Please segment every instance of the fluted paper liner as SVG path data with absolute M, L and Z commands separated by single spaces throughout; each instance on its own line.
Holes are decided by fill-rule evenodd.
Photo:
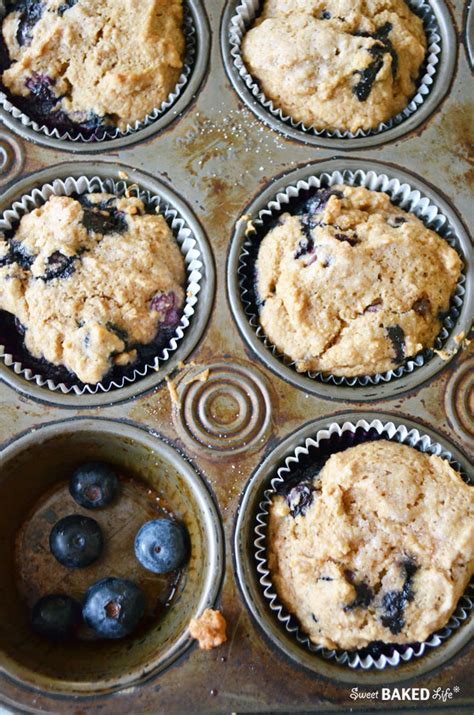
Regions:
M 324 658 L 353 669 L 360 668 L 365 670 L 376 669 L 381 670 L 388 666 L 397 666 L 414 658 L 420 658 L 431 649 L 439 646 L 447 640 L 469 617 L 474 605 L 474 585 L 472 581 L 459 601 L 446 626 L 432 634 L 425 642 L 413 644 L 376 644 L 357 651 L 329 649 L 311 642 L 308 636 L 300 629 L 297 621 L 280 602 L 272 581 L 266 554 L 266 536 L 270 504 L 278 487 L 290 477 L 292 472 L 298 465 L 302 455 L 309 456 L 309 449 L 318 449 L 320 441 L 350 435 L 363 430 L 367 433 L 371 430 L 387 439 L 408 445 L 428 454 L 436 455 L 447 460 L 452 467 L 461 474 L 464 480 L 470 483 L 460 464 L 439 444 L 416 429 L 409 429 L 403 425 L 397 427 L 393 422 L 383 423 L 377 419 L 370 421 L 363 419 L 356 422 L 332 423 L 325 429 L 319 430 L 314 437 L 307 438 L 304 443 L 295 447 L 294 453 L 287 457 L 283 466 L 277 470 L 277 475 L 271 480 L 269 488 L 265 490 L 256 519 L 254 547 L 260 584 L 272 612 L 288 633 L 302 646 Z M 371 439 L 362 435 L 357 443 Z
M 411 116 L 418 110 L 428 97 L 435 80 L 441 53 L 441 40 L 437 20 L 429 3 L 424 0 L 406 0 L 412 11 L 422 19 L 427 41 L 427 51 L 415 94 L 403 111 L 388 120 L 379 124 L 376 128 L 365 130 L 359 129 L 355 132 L 340 130 L 319 129 L 314 126 L 309 126 L 295 120 L 274 105 L 273 101 L 266 97 L 259 84 L 248 71 L 241 53 L 241 46 L 244 36 L 261 12 L 261 0 L 243 0 L 238 6 L 235 13 L 231 19 L 228 35 L 228 41 L 233 62 L 242 80 L 252 95 L 268 112 L 272 116 L 289 126 L 302 132 L 322 137 L 342 139 L 362 138 L 382 133 L 400 124 Z
M 292 185 L 283 187 L 252 222 L 254 226 L 260 228 L 277 216 L 289 210 L 288 205 L 292 199 L 297 198 L 301 192 L 341 184 L 363 187 L 388 194 L 393 204 L 415 215 L 422 220 L 426 227 L 436 232 L 443 238 L 461 255 L 459 244 L 455 232 L 448 219 L 435 204 L 407 183 L 402 183 L 396 178 L 390 178 L 384 174 L 359 169 L 355 171 L 350 170 L 327 172 L 311 176 Z M 396 368 L 383 373 L 349 378 L 316 372 L 298 373 L 327 384 L 358 386 L 375 385 L 399 378 L 420 368 L 432 358 L 435 350 L 445 349 L 449 340 L 453 337 L 453 329 L 459 316 L 465 293 L 466 276 L 463 271 L 456 287 L 449 310 L 442 321 L 442 327 L 435 341 L 434 349 L 425 349 Z M 249 231 L 248 237 L 243 244 L 239 262 L 239 289 L 244 310 L 250 325 L 262 343 L 277 357 L 284 366 L 293 368 L 296 372 L 295 362 L 277 350 L 265 334 L 259 320 L 258 309 L 253 294 L 254 270 L 255 266 L 252 254 L 255 231 Z M 448 347 L 455 352 L 460 348 L 459 344 L 452 339 Z
M 172 231 L 183 255 L 186 271 L 185 300 L 181 318 L 174 334 L 164 348 L 159 348 L 152 362 L 137 363 L 133 371 L 132 377 L 124 376 L 106 386 L 100 382 L 94 385 L 87 384 L 83 386 L 76 384 L 69 386 L 45 377 L 24 366 L 0 345 L 0 359 L 8 367 L 27 381 L 52 391 L 59 391 L 65 394 L 72 393 L 78 395 L 104 393 L 114 389 L 119 389 L 138 380 L 155 371 L 179 349 L 179 343 L 183 339 L 192 319 L 199 296 L 204 260 L 197 241 L 191 229 L 175 208 L 159 196 L 141 189 L 135 184 L 129 186 L 126 181 L 109 178 L 104 180 L 96 176 L 90 177 L 82 176 L 78 178 L 69 177 L 64 180 L 57 179 L 25 195 L 4 212 L 0 219 L 0 232 L 11 229 L 25 214 L 42 205 L 53 195 L 69 195 L 104 192 L 120 196 L 129 193 L 143 200 L 146 206 L 159 209 Z M 51 365 L 52 369 L 59 366 Z
M 0 105 L 24 126 L 51 138 L 76 142 L 97 144 L 116 139 L 123 138 L 136 133 L 152 124 L 166 113 L 176 102 L 181 95 L 192 74 L 196 55 L 196 29 L 192 15 L 185 5 L 184 10 L 183 30 L 186 46 L 182 72 L 175 87 L 160 107 L 156 107 L 142 119 L 128 125 L 125 130 L 105 125 L 98 128 L 99 136 L 95 134 L 88 138 L 84 137 L 80 129 L 72 130 L 62 133 L 56 128 L 49 128 L 45 125 L 36 122 L 18 108 L 5 92 L 0 89 Z M 0 21 L 2 16 L 0 11 Z

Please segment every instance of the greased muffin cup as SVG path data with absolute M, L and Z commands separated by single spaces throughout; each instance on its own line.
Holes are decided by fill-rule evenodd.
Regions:
M 279 601 L 268 566 L 266 551 L 267 528 L 270 503 L 279 486 L 287 479 L 297 475 L 301 460 L 313 451 L 316 456 L 321 449 L 325 455 L 380 437 L 414 447 L 420 451 L 446 459 L 468 484 L 473 484 L 472 480 L 452 454 L 429 436 L 416 429 L 388 421 L 360 419 L 355 421 L 333 422 L 296 446 L 294 452 L 285 458 L 284 465 L 278 468 L 268 487 L 263 493 L 254 522 L 254 555 L 259 582 L 269 607 L 278 621 L 298 644 L 323 658 L 352 669 L 381 670 L 389 666 L 398 666 L 415 658 L 420 658 L 431 650 L 441 645 L 468 620 L 474 607 L 474 582 L 470 583 L 446 626 L 432 634 L 425 642 L 407 645 L 374 643 L 358 651 L 329 649 L 311 642 L 299 626 L 297 621 Z
M 369 130 L 360 129 L 355 132 L 321 129 L 298 122 L 274 105 L 273 101 L 265 96 L 258 83 L 248 71 L 241 53 L 241 45 L 244 36 L 260 13 L 263 3 L 259 0 L 241 0 L 231 15 L 222 35 L 223 51 L 228 70 L 235 87 L 241 96 L 263 120 L 267 114 L 267 119 L 273 128 L 279 130 L 303 141 L 317 144 L 321 140 L 323 145 L 337 144 L 339 148 L 351 148 L 355 144 L 360 146 L 378 143 L 394 135 L 394 130 L 399 127 L 398 135 L 404 133 L 405 128 L 400 126 L 416 114 L 424 115 L 418 119 L 426 118 L 440 100 L 447 88 L 454 69 L 446 39 L 452 44 L 456 42 L 450 23 L 449 13 L 443 8 L 440 24 L 437 14 L 427 0 L 407 0 L 410 9 L 422 19 L 427 39 L 427 50 L 425 60 L 422 66 L 416 92 L 405 109 L 394 117 Z M 436 82 L 445 86 L 439 88 L 440 97 L 435 97 L 432 91 Z M 441 74 L 440 67 L 446 69 Z M 390 136 L 383 136 L 390 131 Z
M 122 389 L 155 371 L 159 375 L 160 368 L 176 352 L 188 329 L 195 313 L 205 269 L 203 254 L 191 228 L 177 210 L 163 198 L 126 181 L 107 178 L 82 176 L 75 178 L 55 179 L 52 183 L 48 183 L 23 196 L 0 216 L 0 231 L 9 229 L 26 214 L 45 203 L 52 195 L 69 195 L 102 192 L 118 195 L 138 196 L 151 209 L 159 208 L 167 223 L 171 229 L 183 256 L 186 270 L 185 300 L 181 318 L 174 334 L 166 345 L 158 348 L 157 353 L 151 361 L 138 362 L 133 368 L 130 375 L 125 374 L 118 380 L 106 379 L 94 385 L 75 382 L 72 373 L 69 385 L 26 367 L 9 352 L 5 345 L 0 345 L 0 360 L 13 372 L 28 382 L 53 392 L 77 396 L 96 395 Z M 45 362 L 45 368 L 54 373 L 59 367 Z
M 4 91 L 0 89 L 0 107 L 15 120 L 16 124 L 33 132 L 42 135 L 48 139 L 63 142 L 73 142 L 77 149 L 83 144 L 88 151 L 92 150 L 95 145 L 103 145 L 114 140 L 121 140 L 136 134 L 148 127 L 152 127 L 161 118 L 175 105 L 189 83 L 197 62 L 198 36 L 198 27 L 196 21 L 196 13 L 201 11 L 194 1 L 185 0 L 184 9 L 183 32 L 185 39 L 186 46 L 182 72 L 174 89 L 160 107 L 155 107 L 146 117 L 123 130 L 114 127 L 102 129 L 88 138 L 84 137 L 79 130 L 61 133 L 57 128 L 50 129 L 46 126 L 37 123 L 15 106 Z M 0 17 L 3 17 L 2 9 L 4 5 L 0 5 Z
M 280 365 L 280 374 L 291 380 L 290 374 L 307 377 L 305 387 L 312 380 L 316 393 L 318 383 L 322 385 L 353 388 L 353 399 L 365 396 L 354 388 L 368 388 L 396 381 L 405 376 L 416 372 L 431 362 L 438 350 L 447 362 L 460 348 L 464 336 L 458 324 L 465 298 L 467 281 L 473 282 L 468 268 L 466 251 L 449 219 L 435 203 L 409 184 L 374 170 L 356 169 L 343 169 L 312 174 L 308 167 L 308 175 L 293 184 L 284 183 L 285 177 L 280 180 L 281 190 L 277 187 L 273 198 L 255 217 L 251 216 L 238 257 L 238 273 L 237 277 L 239 296 L 247 324 L 245 329 L 251 331 L 257 339 L 262 355 L 266 349 L 275 359 L 272 366 Z M 279 352 L 266 336 L 260 324 L 254 286 L 255 278 L 255 266 L 260 240 L 255 241 L 256 231 L 263 230 L 279 215 L 291 209 L 291 205 L 301 193 L 337 184 L 346 184 L 352 186 L 361 186 L 370 190 L 386 192 L 394 204 L 420 218 L 427 227 L 435 231 L 449 243 L 463 259 L 463 271 L 457 284 L 448 313 L 444 317 L 441 330 L 432 349 L 425 349 L 396 368 L 383 373 L 350 378 L 315 372 L 297 373 L 294 362 Z M 363 162 L 351 161 L 338 163 L 344 165 L 359 165 Z M 372 392 L 366 396 L 372 397 L 377 393 Z M 347 389 L 343 397 L 348 398 Z

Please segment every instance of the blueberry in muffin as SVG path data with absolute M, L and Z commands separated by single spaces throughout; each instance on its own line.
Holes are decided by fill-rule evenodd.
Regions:
M 445 460 L 418 451 L 412 447 L 383 439 L 363 443 L 331 455 L 322 466 L 314 464 L 314 479 L 305 478 L 298 502 L 294 483 L 282 483 L 270 504 L 267 540 L 268 567 L 280 602 L 297 618 L 302 629 L 313 643 L 329 648 L 352 650 L 362 648 L 374 642 L 399 643 L 422 642 L 448 622 L 474 571 L 474 491 Z
M 455 250 L 414 215 L 394 206 L 386 194 L 359 187 L 339 185 L 316 190 L 293 214 L 284 213 L 261 241 L 256 262 L 256 301 L 260 305 L 259 320 L 267 337 L 276 348 L 294 362 L 298 371 L 314 371 L 348 377 L 371 375 L 395 368 L 424 349 L 432 347 L 441 327 L 440 316 L 447 311 L 461 273 L 462 263 Z
M 35 361 L 31 366 L 42 374 L 47 366 L 57 366 L 80 383 L 97 384 L 112 370 L 131 367 L 143 356 L 158 355 L 157 347 L 173 335 L 181 317 L 184 301 L 185 268 L 183 256 L 164 217 L 148 210 L 140 199 L 96 193 L 78 196 L 53 196 L 42 206 L 23 216 L 18 225 L 0 237 L 0 313 L 13 315 L 22 332 L 23 352 L 14 344 L 19 352 L 14 358 L 27 365 L 31 355 Z M 13 329 L 11 325 L 9 331 L 2 330 L 1 340 L 4 345 Z
M 298 122 L 321 129 L 355 132 L 359 129 L 369 130 L 395 116 L 405 108 L 414 94 L 426 52 L 426 39 L 421 19 L 414 14 L 404 0 L 389 0 L 381 4 L 378 0 L 359 0 L 353 1 L 329 0 L 266 0 L 261 14 L 242 40 L 242 55 L 249 72 L 258 82 L 265 96 L 273 101 L 274 106 Z
M 99 138 L 112 128 L 123 130 L 141 120 L 155 108 L 159 108 L 176 86 L 183 67 L 185 43 L 182 27 L 183 21 L 182 0 L 149 0 L 139 3 L 122 0 L 106 0 L 99 4 L 93 0 L 21 0 L 8 3 L 2 25 L 3 52 L 1 81 L 13 104 L 35 121 L 63 133 L 71 129 L 79 130 L 84 138 Z

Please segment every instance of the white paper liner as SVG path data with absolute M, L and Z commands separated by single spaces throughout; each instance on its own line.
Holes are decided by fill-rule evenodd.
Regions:
M 267 98 L 256 81 L 247 69 L 241 54 L 241 45 L 244 36 L 260 13 L 262 4 L 260 0 L 243 0 L 238 6 L 235 13 L 230 22 L 228 38 L 230 45 L 230 52 L 235 66 L 242 80 L 253 96 L 271 115 L 287 125 L 305 133 L 327 138 L 348 139 L 366 137 L 382 133 L 400 124 L 415 113 L 425 101 L 431 90 L 436 77 L 441 51 L 441 40 L 437 20 L 429 3 L 424 0 L 405 0 L 412 11 L 422 19 L 427 39 L 427 49 L 421 77 L 418 82 L 416 92 L 404 110 L 389 120 L 382 122 L 375 128 L 367 130 L 359 129 L 355 132 L 336 130 L 320 129 L 297 121 L 274 105 L 273 101 Z
M 150 364 L 139 365 L 134 371 L 132 377 L 124 376 L 118 381 L 113 381 L 107 387 L 100 383 L 82 386 L 77 385 L 67 386 L 63 383 L 57 383 L 22 366 L 21 362 L 15 361 L 12 355 L 6 352 L 4 346 L 0 345 L 0 359 L 8 367 L 27 381 L 52 391 L 59 391 L 64 394 L 73 393 L 77 395 L 105 393 L 113 389 L 119 389 L 159 369 L 161 365 L 167 361 L 178 348 L 192 320 L 201 289 L 202 271 L 204 260 L 197 241 L 190 227 L 174 208 L 159 196 L 138 188 L 136 184 L 130 185 L 124 180 L 116 181 L 110 178 L 104 180 L 96 176 L 90 177 L 82 176 L 78 178 L 69 177 L 64 180 L 57 179 L 34 190 L 17 201 L 0 216 L 0 232 L 11 229 L 23 216 L 44 203 L 53 195 L 69 195 L 104 192 L 123 197 L 128 189 L 131 196 L 137 196 L 144 201 L 146 206 L 157 207 L 171 229 L 183 255 L 186 269 L 185 301 L 180 322 L 168 345 L 159 349 L 159 353 Z
M 309 638 L 299 627 L 295 619 L 280 602 L 272 581 L 266 555 L 266 536 L 269 507 L 278 487 L 289 477 L 303 455 L 308 456 L 310 448 L 318 448 L 321 441 L 336 435 L 340 437 L 345 433 L 353 433 L 361 429 L 366 431 L 373 430 L 387 438 L 416 448 L 420 451 L 446 459 L 453 468 L 458 471 L 466 482 L 473 484 L 458 462 L 438 443 L 415 429 L 409 429 L 403 425 L 397 426 L 392 422 L 383 423 L 377 419 L 370 421 L 361 419 L 356 422 L 332 423 L 325 429 L 318 430 L 314 438 L 308 437 L 303 444 L 296 446 L 294 453 L 286 458 L 284 465 L 277 470 L 277 476 L 272 479 L 269 488 L 265 490 L 256 519 L 254 547 L 260 583 L 270 608 L 278 620 L 299 644 L 326 659 L 351 668 L 374 669 L 381 670 L 388 666 L 397 666 L 414 658 L 422 657 L 431 648 L 436 648 L 448 639 L 468 618 L 474 606 L 474 583 L 471 581 L 446 626 L 434 633 L 424 642 L 410 645 L 390 644 L 377 647 L 381 650 L 394 651 L 390 654 L 382 653 L 376 657 L 357 651 L 352 651 L 329 649 L 311 642 Z
M 76 142 L 97 144 L 131 135 L 149 126 L 167 112 L 179 98 L 193 71 L 196 53 L 196 29 L 192 14 L 184 2 L 183 33 L 185 37 L 186 46 L 182 72 L 175 87 L 159 108 L 155 108 L 143 119 L 127 126 L 125 130 L 106 126 L 100 128 L 100 136 L 83 137 L 80 130 L 62 133 L 56 128 L 51 129 L 44 125 L 39 124 L 15 106 L 10 100 L 5 92 L 0 89 L 0 106 L 12 115 L 14 119 L 20 121 L 22 125 L 51 138 Z M 3 14 L 0 3 L 0 21 Z
M 255 227 L 263 226 L 267 220 L 285 212 L 285 206 L 302 191 L 341 184 L 364 187 L 371 190 L 381 191 L 388 194 L 393 204 L 408 212 L 414 213 L 427 227 L 440 235 L 462 257 L 456 234 L 447 217 L 426 197 L 406 183 L 402 183 L 396 178 L 390 178 L 384 174 L 358 169 L 322 173 L 318 175 L 313 175 L 292 185 L 285 186 L 252 221 Z M 348 378 L 315 372 L 298 373 L 320 381 L 337 385 L 358 386 L 377 385 L 413 372 L 421 367 L 434 356 L 433 350 L 442 350 L 450 338 L 464 300 L 466 276 L 463 271 L 451 300 L 450 308 L 444 319 L 433 349 L 425 349 L 393 370 L 373 375 Z M 252 236 L 254 232 L 250 232 L 248 238 L 243 244 L 239 262 L 239 286 L 242 303 L 250 325 L 263 344 L 286 366 L 296 370 L 295 363 L 277 349 L 266 336 L 260 324 L 257 307 L 254 302 L 249 284 L 254 278 L 248 273 L 252 271 L 252 259 L 249 250 L 252 246 Z M 453 341 L 449 348 L 456 351 L 461 347 Z

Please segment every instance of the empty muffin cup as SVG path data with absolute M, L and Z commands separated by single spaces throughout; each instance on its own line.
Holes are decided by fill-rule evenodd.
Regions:
M 359 129 L 354 132 L 336 129 L 330 130 L 307 125 L 290 117 L 263 93 L 260 83 L 249 73 L 242 55 L 242 44 L 244 37 L 262 11 L 263 3 L 258 0 L 242 0 L 229 4 L 224 18 L 221 37 L 222 50 L 227 71 L 236 91 L 258 117 L 273 128 L 293 138 L 304 142 L 328 147 L 349 148 L 360 146 L 373 146 L 402 135 L 411 130 L 427 118 L 439 103 L 448 89 L 454 70 L 456 37 L 448 9 L 439 3 L 435 8 L 425 0 L 407 0 L 411 11 L 422 20 L 427 42 L 426 55 L 420 71 L 415 94 L 401 112 L 371 129 Z
M 105 192 L 115 196 L 136 197 L 142 200 L 148 213 L 160 212 L 169 227 L 183 257 L 185 268 L 184 303 L 170 329 L 159 330 L 154 341 L 137 349 L 137 360 L 126 365 L 114 365 L 97 384 L 85 384 L 66 368 L 46 362 L 43 358 L 34 358 L 24 347 L 21 327 L 10 313 L 0 311 L 0 357 L 4 379 L 19 389 L 39 398 L 68 405 L 100 404 L 125 399 L 140 390 L 138 383 L 145 389 L 160 382 L 176 365 L 177 360 L 184 358 L 183 343 L 190 341 L 190 346 L 197 341 L 210 307 L 213 291 L 213 268 L 207 241 L 193 216 L 177 198 L 153 180 L 153 188 L 147 185 L 147 179 L 128 169 L 123 169 L 127 179 L 112 178 L 110 168 L 97 165 L 88 166 L 92 172 L 88 175 L 67 176 L 67 167 L 61 168 L 63 178 L 55 178 L 49 183 L 36 184 L 34 189 L 9 205 L 0 218 L 0 231 L 14 230 L 22 217 L 33 209 L 43 205 L 53 196 L 79 196 L 90 193 Z M 54 170 L 40 173 L 55 176 Z M 202 297 L 204 304 L 197 308 Z M 29 185 L 35 185 L 30 176 Z
M 70 149 L 75 152 L 85 151 L 90 152 L 105 147 L 109 149 L 130 144 L 137 139 L 151 134 L 163 128 L 184 110 L 198 90 L 206 69 L 209 50 L 209 30 L 204 10 L 199 0 L 184 0 L 183 32 L 185 43 L 185 52 L 180 76 L 175 86 L 166 99 L 159 107 L 155 107 L 144 117 L 122 128 L 106 124 L 90 122 L 75 125 L 66 119 L 55 126 L 35 117 L 33 111 L 29 113 L 26 99 L 22 97 L 18 98 L 0 85 L 0 111 L 7 126 L 28 138 L 50 146 Z M 2 68 L 6 68 L 9 62 L 8 53 L 3 39 L 0 45 L 0 56 Z M 36 91 L 37 96 L 47 95 L 50 84 L 46 76 Z
M 472 295 L 472 267 L 470 263 L 469 239 L 460 221 L 436 194 L 414 177 L 373 162 L 361 162 L 357 160 L 335 160 L 291 172 L 270 185 L 251 205 L 237 224 L 230 250 L 228 269 L 229 296 L 234 315 L 245 338 L 263 361 L 282 377 L 310 392 L 348 399 L 367 399 L 394 393 L 418 383 L 441 368 L 458 351 L 469 331 Z M 417 216 L 426 227 L 434 231 L 449 243 L 463 259 L 463 271 L 458 282 L 447 314 L 443 317 L 441 330 L 432 349 L 426 349 L 407 359 L 400 365 L 383 373 L 356 377 L 346 377 L 317 372 L 298 372 L 294 361 L 279 352 L 266 335 L 259 321 L 259 302 L 255 286 L 255 267 L 261 241 L 266 233 L 276 224 L 279 216 L 287 212 L 292 214 L 319 188 L 329 188 L 336 184 L 358 186 L 387 194 L 393 204 Z
M 137 425 L 120 421 L 94 418 L 73 418 L 41 426 L 21 435 L 4 447 L 1 455 L 0 488 L 4 510 L 1 526 L 1 603 L 0 666 L 4 674 L 27 691 L 61 694 L 76 698 L 88 697 L 134 686 L 166 668 L 193 644 L 187 625 L 206 608 L 213 608 L 219 593 L 224 565 L 223 537 L 220 520 L 212 497 L 203 481 L 186 459 L 158 436 Z M 135 630 L 124 638 L 110 639 L 99 637 L 82 623 L 74 637 L 67 641 L 53 642 L 32 632 L 30 621 L 31 609 L 38 599 L 52 593 L 62 593 L 83 604 L 88 588 L 103 578 L 127 579 L 139 587 L 145 597 L 145 612 Z M 58 564 L 48 549 L 48 533 L 60 517 L 79 512 L 90 517 L 91 511 L 78 506 L 68 491 L 71 475 L 78 466 L 92 460 L 109 463 L 118 477 L 119 491 L 113 503 L 92 513 L 103 531 L 104 549 L 95 563 L 84 568 L 70 569 Z M 139 529 L 150 519 L 170 518 L 170 514 L 185 527 L 190 543 L 188 558 L 178 570 L 161 576 L 148 571 L 136 560 L 134 542 Z
M 436 433 L 402 419 L 392 419 L 388 416 L 375 417 L 369 413 L 359 414 L 349 413 L 328 424 L 322 419 L 299 430 L 284 441 L 262 464 L 247 485 L 240 508 L 235 536 L 236 563 L 239 580 L 248 604 L 253 614 L 272 640 L 288 654 L 307 667 L 346 681 L 352 678 L 350 671 L 356 671 L 364 684 L 378 682 L 376 672 L 383 671 L 380 682 L 390 682 L 408 677 L 407 670 L 413 675 L 430 670 L 446 660 L 470 639 L 473 624 L 471 616 L 474 604 L 474 588 L 472 581 L 459 601 L 448 623 L 422 643 L 398 644 L 373 643 L 362 649 L 352 651 L 326 648 L 311 641 L 301 629 L 297 620 L 280 601 L 273 584 L 267 556 L 269 509 L 272 499 L 286 481 L 297 482 L 299 476 L 306 479 L 318 472 L 314 464 L 323 461 L 333 454 L 370 441 L 384 439 L 410 446 L 424 453 L 438 456 L 448 461 L 467 483 L 473 484 L 470 467 L 459 450 L 442 440 L 438 443 Z M 337 673 L 326 667 L 325 662 L 337 667 Z M 391 667 L 395 669 L 392 677 L 389 672 Z

